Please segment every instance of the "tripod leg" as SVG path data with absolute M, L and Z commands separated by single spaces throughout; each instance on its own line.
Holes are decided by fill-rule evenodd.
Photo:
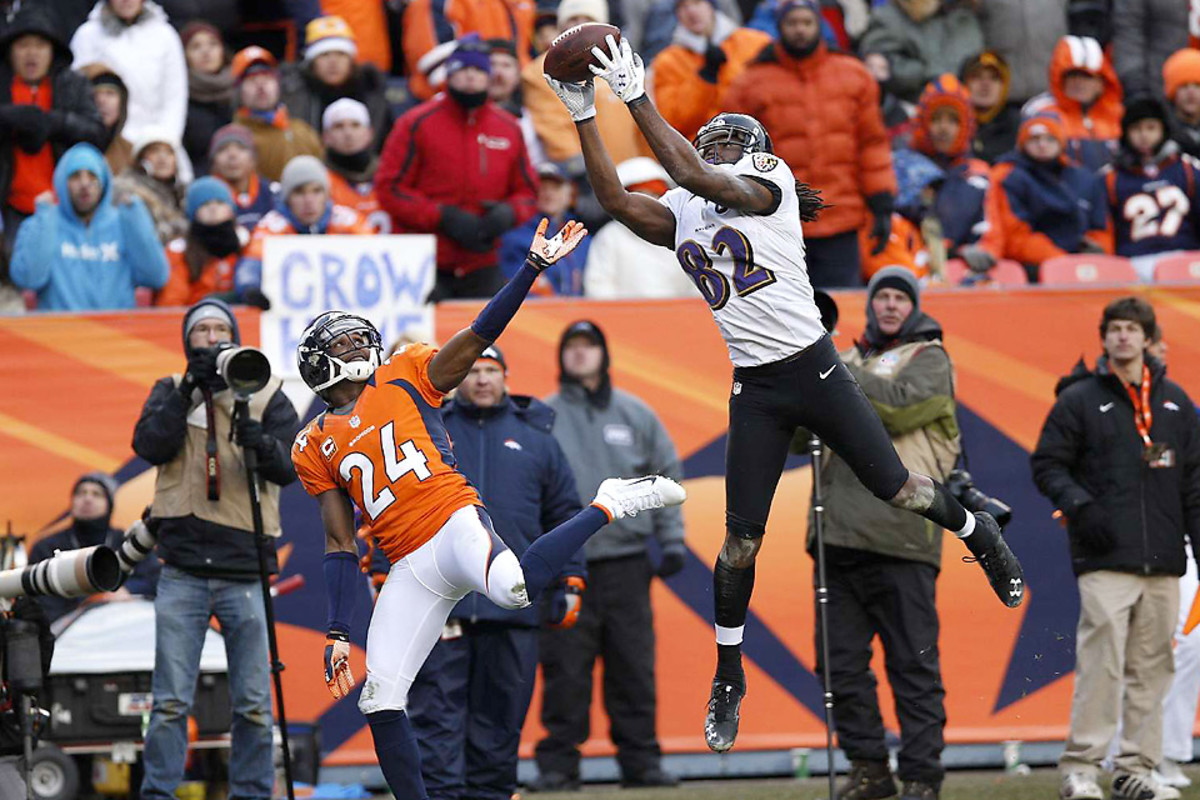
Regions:
M 823 500 L 821 487 L 822 451 L 822 442 L 814 434 L 809 442 L 812 465 L 812 499 L 817 569 L 816 598 L 821 632 L 820 639 L 823 686 L 823 696 L 826 730 L 829 800 L 836 798 L 833 738 L 834 734 L 833 705 L 829 659 L 828 622 L 828 586 L 826 577 L 823 529 Z

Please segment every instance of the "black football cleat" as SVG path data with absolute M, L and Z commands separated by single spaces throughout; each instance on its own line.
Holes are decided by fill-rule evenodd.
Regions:
M 1016 608 L 1023 602 L 1025 591 L 1022 566 L 1004 539 L 1000 527 L 994 518 L 988 512 L 975 512 L 976 524 L 975 531 L 964 541 L 974 556 L 963 559 L 967 561 L 977 561 L 985 573 L 997 597 L 1009 608 Z
M 708 705 L 705 724 L 705 737 L 707 745 L 714 752 L 725 752 L 732 748 L 736 740 L 740 718 L 740 705 L 745 694 L 745 690 L 729 683 L 714 680 Z

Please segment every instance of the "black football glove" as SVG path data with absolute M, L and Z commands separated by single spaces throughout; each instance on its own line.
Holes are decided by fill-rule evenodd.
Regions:
M 710 41 L 704 54 L 704 63 L 699 72 L 699 77 L 706 82 L 713 84 L 717 84 L 719 69 L 727 62 L 727 55 L 722 48 Z
M 1078 508 L 1069 520 L 1069 532 L 1078 539 L 1087 550 L 1096 555 L 1102 555 L 1111 551 L 1116 545 L 1115 535 L 1110 525 L 1108 516 L 1097 502 L 1088 502 Z
M 685 551 L 679 547 L 672 547 L 663 551 L 662 557 L 657 572 L 658 577 L 663 578 L 668 578 L 682 571 L 685 565 Z

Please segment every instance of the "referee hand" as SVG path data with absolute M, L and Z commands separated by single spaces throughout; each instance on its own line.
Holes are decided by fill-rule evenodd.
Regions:
M 346 696 L 355 685 L 349 662 L 350 646 L 348 634 L 341 631 L 330 631 L 327 635 L 324 653 L 324 676 L 327 687 L 334 698 L 339 699 Z

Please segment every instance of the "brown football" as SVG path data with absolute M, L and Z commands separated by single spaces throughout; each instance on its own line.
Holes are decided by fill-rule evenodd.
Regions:
M 580 24 L 560 33 L 552 42 L 544 62 L 544 72 L 557 80 L 571 82 L 580 82 L 594 77 L 588 66 L 596 61 L 591 51 L 593 47 L 598 47 L 603 51 L 607 52 L 606 36 L 612 35 L 619 45 L 621 38 L 619 29 L 612 25 L 592 22 Z

